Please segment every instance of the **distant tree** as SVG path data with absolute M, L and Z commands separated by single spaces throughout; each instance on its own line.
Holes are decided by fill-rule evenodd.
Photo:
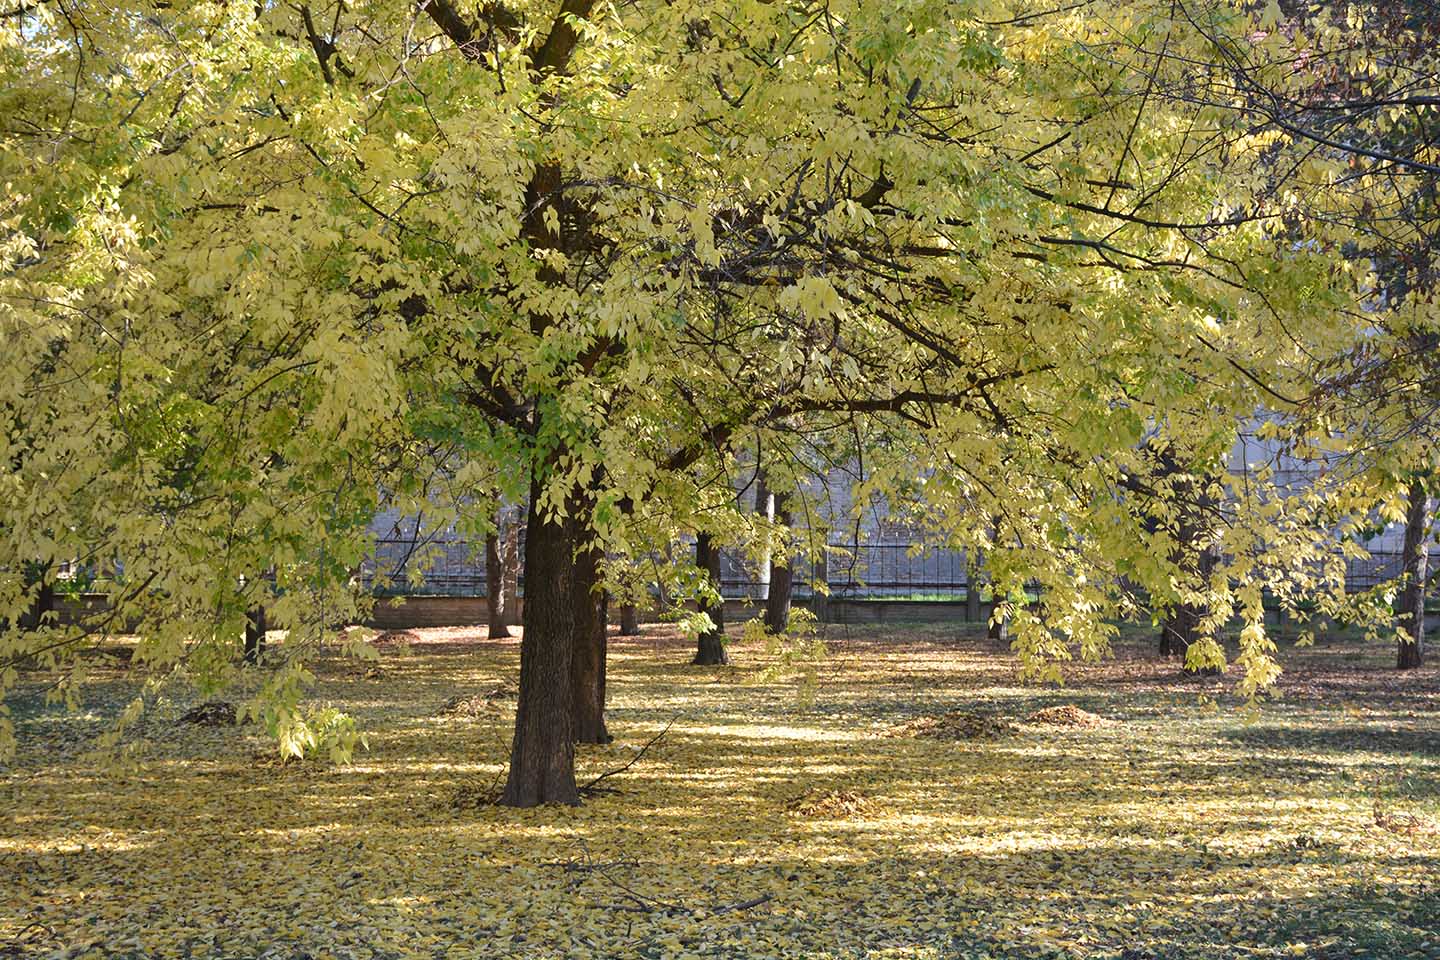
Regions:
M 702 631 L 698 637 L 696 653 L 692 665 L 722 665 L 730 662 L 725 636 L 724 600 L 721 591 L 720 550 L 715 546 L 709 533 L 701 532 L 696 536 L 695 565 L 705 576 L 708 583 L 699 607 L 699 612 L 708 616 L 712 624 L 710 628 Z
M 1397 669 L 1411 669 L 1421 667 L 1424 662 L 1426 589 L 1430 546 L 1433 540 L 1433 517 L 1430 494 L 1423 479 L 1414 479 L 1409 486 L 1402 557 L 1404 583 L 1397 605 L 1397 625 L 1402 633 L 1398 643 Z

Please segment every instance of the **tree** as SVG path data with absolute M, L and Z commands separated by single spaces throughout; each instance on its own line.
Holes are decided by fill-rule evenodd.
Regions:
M 966 621 L 972 623 L 979 622 L 981 615 L 981 586 L 983 563 L 981 552 L 976 549 L 972 548 L 966 551 Z
M 505 804 L 573 803 L 578 668 L 590 703 L 604 704 L 588 610 L 600 595 L 576 561 L 584 551 L 625 552 L 624 517 L 654 509 L 693 515 L 707 476 L 725 477 L 736 452 L 799 417 L 816 434 L 881 423 L 892 466 L 873 482 L 894 491 L 933 465 L 925 497 L 957 529 L 1000 514 L 1004 547 L 987 555 L 999 595 L 1042 583 L 1044 610 L 1014 610 L 1015 642 L 1030 675 L 1050 675 L 1072 647 L 1103 652 L 1121 564 L 1143 541 L 1106 498 L 1148 426 L 1207 436 L 1313 378 L 1315 345 L 1348 336 L 1329 260 L 1302 244 L 1280 249 L 1243 207 L 1256 185 L 1233 176 L 1254 145 L 1210 137 L 1216 110 L 1146 96 L 1156 65 L 1136 49 L 1158 33 L 1184 42 L 1168 4 L 1126 4 L 1114 21 L 1039 10 L 997 22 L 946 3 L 895 12 L 855 0 L 827 7 L 735 0 L 600 9 L 588 1 L 478 8 L 381 0 L 366 5 L 80 5 L 80 17 L 32 6 L 5 24 L 5 80 L 27 112 L 3 157 L 5 180 L 35 185 L 18 201 L 16 254 L 0 295 L 73 350 L 81 382 L 48 442 L 59 459 L 96 415 L 122 450 L 141 408 L 149 433 L 191 451 L 201 502 L 235 505 L 245 523 L 207 512 L 184 547 L 208 550 L 238 528 L 247 561 L 279 551 L 281 573 L 328 597 L 364 544 L 353 521 L 379 487 L 415 490 L 414 445 L 443 443 L 476 475 L 512 469 L 528 489 L 521 683 Z M 120 516 L 139 516 L 171 487 L 126 493 L 115 461 L 90 455 L 84 477 Z M 1252 624 L 1265 568 L 1258 541 L 1232 551 L 1235 589 Z M 128 527 L 107 540 L 98 514 L 71 528 L 80 546 L 138 557 L 147 540 Z M 199 612 L 218 559 L 187 583 L 170 553 L 149 574 Z M 1241 636 L 1250 693 L 1272 676 L 1263 628 Z M 155 368 L 116 381 L 116 319 Z M 295 515 L 270 515 L 263 493 L 283 489 Z M 136 468 L 177 460 L 155 439 Z M 26 363 L 7 360 L 5 386 L 24 387 Z M 43 544 L 24 542 L 2 557 L 50 555 Z M 1158 584 L 1174 573 L 1164 559 L 1139 574 Z M 55 220 L 57 194 L 80 214 Z M 292 599 L 276 618 L 301 616 Z
M 265 653 L 266 643 L 267 622 L 265 607 L 257 606 L 250 609 L 246 615 L 243 657 L 246 663 L 254 665 L 260 663 Z
M 1398 646 L 1397 669 L 1412 669 L 1422 666 L 1424 655 L 1426 582 L 1429 548 L 1432 538 L 1432 523 L 1431 500 L 1425 484 L 1418 479 L 1412 481 L 1409 488 L 1402 559 L 1404 583 L 1397 606 L 1397 624 L 1401 632 Z
M 720 554 L 709 533 L 701 532 L 696 536 L 695 564 L 705 578 L 700 594 L 699 612 L 709 618 L 710 626 L 700 632 L 697 641 L 697 650 L 692 665 L 721 665 L 730 663 L 725 637 L 724 599 L 721 590 Z
M 1424 557 L 1431 519 L 1417 483 L 1434 467 L 1437 408 L 1435 348 L 1440 342 L 1440 317 L 1434 309 L 1440 271 L 1440 165 L 1435 164 L 1433 112 L 1440 86 L 1440 23 L 1429 0 L 1338 7 L 1269 6 L 1257 19 L 1186 14 L 1189 23 L 1218 53 L 1214 68 L 1227 78 L 1231 92 L 1222 105 L 1272 143 L 1256 165 L 1289 192 L 1285 205 L 1271 204 L 1279 227 L 1292 241 L 1317 244 L 1348 261 L 1363 278 L 1363 311 L 1369 324 L 1363 334 L 1335 347 L 1319 369 L 1318 385 L 1289 414 L 1295 424 L 1289 447 L 1298 455 L 1355 477 L 1348 490 L 1334 496 L 1356 516 L 1405 520 L 1404 585 L 1395 613 L 1402 633 L 1399 666 L 1421 655 L 1422 646 L 1405 644 L 1406 625 L 1423 632 Z M 1171 96 L 1194 98 L 1192 85 L 1168 91 Z
M 633 603 L 626 603 L 621 606 L 621 620 L 619 630 L 620 636 L 634 636 L 640 634 L 640 625 L 638 607 Z
M 605 717 L 608 598 L 602 576 L 604 552 L 594 541 L 580 544 L 573 560 L 573 590 L 575 651 L 573 665 L 574 700 L 573 736 L 578 743 L 609 743 L 612 739 L 606 726 Z M 574 516 L 585 517 L 592 509 L 588 504 L 576 505 Z
M 769 630 L 775 633 L 782 633 L 788 628 L 793 591 L 793 579 L 791 562 L 786 552 L 772 553 L 769 568 L 769 586 L 764 613 L 764 623 Z M 774 491 L 774 518 L 781 528 L 788 530 L 792 522 L 788 494 L 782 491 Z

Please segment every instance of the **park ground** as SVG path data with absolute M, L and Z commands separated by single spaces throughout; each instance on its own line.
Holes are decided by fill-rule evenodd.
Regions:
M 97 685 L 79 714 L 41 706 L 42 676 L 31 676 L 13 704 L 23 737 L 20 755 L 0 776 L 0 957 L 238 957 L 1039 958 L 1440 957 L 1440 669 L 1395 673 L 1391 647 L 1335 639 L 1306 650 L 1284 648 L 1279 696 L 1250 717 L 1229 691 L 1234 679 L 1182 679 L 1139 634 L 1119 644 L 1113 661 L 1069 667 L 1065 687 L 1019 686 L 1013 656 L 966 625 L 829 628 L 811 704 L 795 669 L 776 671 L 765 650 L 732 637 L 732 667 L 689 667 L 687 644 L 664 626 L 610 642 L 611 745 L 578 749 L 582 783 L 631 762 L 580 807 L 518 811 L 489 805 L 507 753 L 519 643 L 483 640 L 479 630 L 426 630 L 382 647 L 378 664 L 331 658 L 316 664 L 313 697 L 352 712 L 369 738 L 351 766 L 282 761 L 253 727 L 179 723 L 195 694 L 174 683 L 139 728 L 146 749 L 124 762 L 95 760 L 88 747 L 135 688 L 120 647 L 93 660 Z M 1106 720 L 1062 709 L 1046 724 L 1029 718 L 1053 706 L 1079 707 Z

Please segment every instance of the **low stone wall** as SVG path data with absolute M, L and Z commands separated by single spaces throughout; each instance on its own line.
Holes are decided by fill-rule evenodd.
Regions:
M 405 598 L 377 599 L 372 615 L 365 625 L 382 630 L 448 626 L 472 626 L 489 624 L 486 597 L 458 596 L 411 596 Z
M 412 596 L 404 599 L 403 603 L 388 599 L 377 600 L 372 617 L 365 625 L 379 629 L 400 629 L 424 627 L 485 625 L 488 621 L 485 597 Z M 961 601 L 841 600 L 824 599 L 824 622 L 844 624 L 903 622 L 965 622 L 967 605 Z M 764 607 L 749 600 L 727 599 L 725 603 L 726 624 L 740 624 L 762 614 Z M 610 611 L 611 623 L 619 623 L 619 608 L 612 605 Z M 991 606 L 987 603 L 982 610 L 981 622 L 988 622 Z M 795 607 L 812 608 L 812 600 L 796 600 Z M 655 614 L 642 615 L 642 621 L 654 621 Z
M 830 598 L 820 600 L 824 612 L 820 617 L 824 622 L 841 624 L 895 622 L 964 622 L 967 618 L 966 602 L 961 601 L 849 600 Z M 762 614 L 764 607 L 747 600 L 730 599 L 725 602 L 726 623 L 741 623 Z M 797 600 L 793 606 L 814 610 L 812 600 Z M 988 623 L 991 605 L 987 603 L 982 606 L 981 621 Z
M 73 625 L 105 613 L 110 608 L 104 594 L 81 594 L 77 596 L 61 596 L 56 598 L 55 611 L 58 622 L 63 625 Z M 114 628 L 118 629 L 121 625 L 116 624 Z

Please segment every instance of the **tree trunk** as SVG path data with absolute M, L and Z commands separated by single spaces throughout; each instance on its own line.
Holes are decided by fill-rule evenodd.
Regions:
M 511 760 L 501 804 L 516 807 L 529 807 L 547 803 L 578 804 L 579 798 L 574 772 L 572 663 L 575 645 L 573 566 L 577 538 L 571 521 L 537 515 L 541 492 L 537 481 L 532 483 L 525 553 L 526 590 L 520 683 Z
M 503 586 L 504 579 L 499 541 L 496 534 L 487 535 L 485 544 L 486 558 L 486 596 L 488 635 L 490 639 L 509 638 L 508 611 Z
M 981 618 L 981 596 L 980 592 L 981 564 L 979 551 L 974 548 L 967 548 L 966 620 L 971 623 L 978 622 Z
M 517 512 L 511 514 L 509 522 L 504 524 L 499 547 L 501 577 L 500 590 L 503 607 L 503 623 L 505 627 L 522 626 L 522 612 L 520 608 L 518 587 L 520 568 L 520 549 L 519 545 L 522 521 L 522 517 Z
M 990 640 L 1000 642 L 1009 641 L 1009 615 L 1002 612 L 1002 599 L 992 590 L 994 597 L 991 609 L 991 616 L 987 632 L 987 636 Z
M 1159 653 L 1166 657 L 1179 656 L 1183 658 L 1190 641 L 1186 638 L 1187 630 L 1184 605 L 1178 605 L 1169 612 L 1162 622 L 1159 643 Z
M 1203 605 L 1191 603 L 1180 603 L 1172 610 L 1163 623 L 1160 640 L 1160 651 L 1162 655 L 1180 657 L 1182 669 L 1186 669 L 1189 648 L 1201 639 L 1200 624 L 1209 612 Z M 1202 549 L 1195 561 L 1198 575 L 1203 579 L 1208 579 L 1215 565 L 1215 557 L 1206 549 Z M 1218 667 L 1210 666 L 1194 671 L 1204 675 L 1217 675 L 1221 672 Z
M 778 503 L 776 498 L 769 489 L 764 469 L 757 472 L 754 512 L 764 517 L 767 527 L 767 544 L 759 563 L 757 599 L 761 601 L 769 601 L 773 565 L 771 548 L 768 533 L 769 522 L 773 521 Z
M 723 599 L 718 603 L 706 601 L 700 604 L 700 611 L 707 614 L 715 625 L 714 629 L 706 631 L 700 635 L 696 654 L 691 665 L 721 665 L 729 663 L 728 654 L 725 645 Z M 697 536 L 696 549 L 696 565 L 708 573 L 711 584 L 718 594 L 720 588 L 720 557 L 718 549 L 714 547 L 709 534 L 702 533 Z
M 781 634 L 787 629 L 792 602 L 793 586 L 792 568 L 788 559 L 781 561 L 772 557 L 769 572 L 769 590 L 764 615 L 764 623 L 772 633 Z M 791 519 L 787 496 L 781 492 L 773 495 L 774 517 L 788 529 Z
M 605 705 L 608 600 L 600 587 L 600 569 L 601 551 L 590 543 L 580 546 L 574 562 L 573 595 L 575 649 L 572 663 L 573 695 L 573 737 L 576 743 L 604 744 L 613 741 L 606 728 Z M 588 504 L 571 510 L 572 523 L 585 515 L 589 508 Z
M 640 628 L 638 608 L 634 603 L 626 603 L 621 606 L 620 615 L 620 624 L 619 633 L 623 636 L 634 636 L 640 634 Z
M 263 657 L 266 646 L 267 618 L 266 608 L 262 605 L 258 605 L 247 612 L 244 636 L 244 661 L 249 664 L 258 664 Z
M 37 586 L 36 595 L 29 607 L 19 618 L 19 627 L 28 630 L 37 630 L 53 618 L 49 616 L 55 609 L 55 597 L 54 582 L 50 574 L 50 564 L 37 562 L 24 564 L 24 574 L 27 586 Z
M 1408 635 L 1398 641 L 1397 669 L 1412 669 L 1422 666 L 1424 651 L 1424 613 L 1431 519 L 1430 500 L 1424 486 L 1417 481 L 1410 486 L 1402 560 L 1406 581 L 1398 602 L 1396 625 Z

